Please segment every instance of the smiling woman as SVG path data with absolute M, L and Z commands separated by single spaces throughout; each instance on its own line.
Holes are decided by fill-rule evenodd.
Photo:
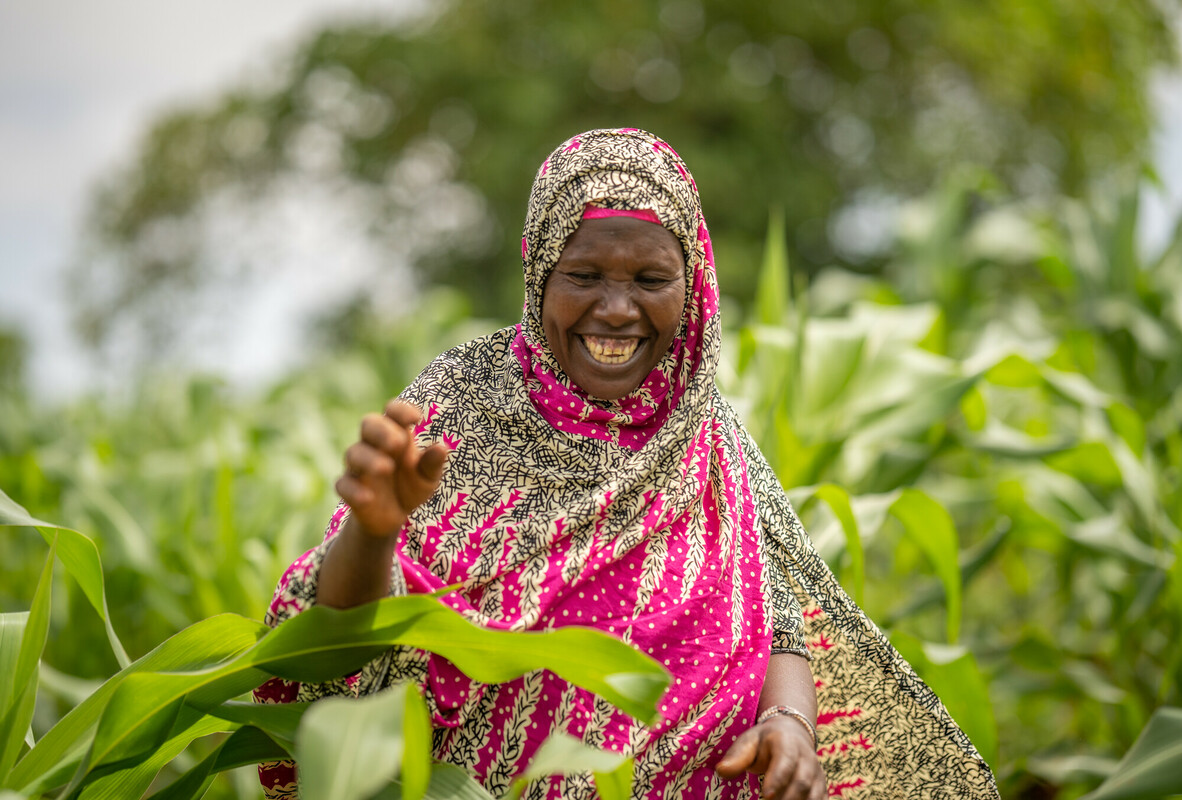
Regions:
M 515 631 L 587 625 L 619 638 L 664 664 L 673 681 L 658 705 L 662 721 L 648 726 L 551 673 L 540 671 L 498 686 L 474 682 L 440 657 L 406 648 L 389 651 L 347 682 L 310 686 L 271 681 L 257 692 L 264 702 L 375 692 L 404 680 L 418 682 L 433 716 L 435 759 L 462 766 L 496 795 L 504 795 L 550 733 L 561 733 L 633 758 L 632 798 L 819 799 L 829 796 L 991 798 L 997 795 L 989 769 L 934 696 L 842 590 L 810 544 L 773 473 L 714 384 L 722 344 L 712 247 L 693 178 L 679 156 L 661 139 L 633 128 L 582 133 L 555 149 L 535 176 L 522 245 L 526 300 L 521 324 L 460 346 L 436 359 L 382 414 L 367 415 L 336 487 L 343 499 L 321 545 L 298 559 L 280 580 L 268 621 L 275 624 L 315 603 L 348 608 L 391 594 L 447 591 L 442 600 L 478 625 Z M 589 773 L 535 779 L 524 792 L 529 800 L 596 797 Z M 294 797 L 297 787 L 289 764 L 262 770 L 269 798 Z

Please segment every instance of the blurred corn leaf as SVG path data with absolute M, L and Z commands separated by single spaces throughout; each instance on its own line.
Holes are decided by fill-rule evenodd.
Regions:
M 1182 708 L 1162 707 L 1157 710 L 1132 747 L 1115 767 L 1112 775 L 1100 787 L 1084 796 L 1083 800 L 1150 800 L 1182 793 L 1182 771 L 1178 768 L 1182 753 Z

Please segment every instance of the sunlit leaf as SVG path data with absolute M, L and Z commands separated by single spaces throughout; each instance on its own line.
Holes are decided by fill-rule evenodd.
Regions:
M 1048 456 L 1046 460 L 1047 465 L 1074 477 L 1083 482 L 1111 488 L 1118 487 L 1122 484 L 1121 473 L 1108 447 L 1100 442 L 1088 442 L 1076 446 L 1066 451 Z
M 248 651 L 222 665 L 197 672 L 139 673 L 128 675 L 111 696 L 96 732 L 87 769 L 150 751 L 164 736 L 183 703 L 205 710 L 258 686 L 271 675 L 302 682 L 323 682 L 356 670 L 394 645 L 407 644 L 443 655 L 473 679 L 487 683 L 502 683 L 542 667 L 603 697 L 634 716 L 656 718 L 655 705 L 668 682 L 668 674 L 651 659 L 612 637 L 590 629 L 568 628 L 542 633 L 493 631 L 477 627 L 432 596 L 414 595 L 386 599 L 342 612 L 317 605 L 273 630 Z M 584 658 L 587 652 L 597 652 L 594 662 Z
M 288 758 L 290 753 L 261 730 L 248 726 L 236 730 L 214 749 L 211 753 L 173 782 L 151 795 L 149 800 L 194 800 L 201 797 L 215 774 L 241 766 Z
M 79 748 L 89 746 L 95 733 L 95 726 L 111 697 L 126 677 L 142 671 L 199 669 L 220 663 L 249 648 L 269 629 L 261 623 L 230 615 L 220 615 L 195 624 L 168 639 L 148 654 L 114 676 L 54 725 L 17 764 L 9 778 L 8 785 L 23 790 L 52 772 L 56 773 L 65 759 L 72 758 L 76 764 L 83 754 Z
M 853 581 L 853 595 L 856 602 L 861 605 L 864 585 L 865 558 L 858 526 L 851 505 L 849 495 L 845 490 L 833 484 L 827 484 L 817 488 L 816 496 L 828 505 L 840 523 L 845 536 L 846 550 L 850 558 Z
M 890 507 L 890 513 L 902 522 L 905 532 L 927 557 L 943 585 L 947 602 L 947 634 L 949 642 L 956 642 L 959 630 L 961 607 L 961 580 L 958 556 L 958 538 L 952 518 L 941 505 L 919 490 L 909 488 L 904 490 L 899 497 Z
M 296 741 L 296 759 L 299 765 L 301 793 L 319 800 L 365 800 L 398 774 L 403 752 L 403 713 L 406 693 L 398 688 L 362 698 L 331 697 L 318 701 L 305 713 Z
M 190 714 L 191 724 L 181 725 L 179 730 L 168 738 L 154 751 L 141 760 L 131 762 L 123 768 L 102 770 L 88 781 L 79 796 L 79 800 L 124 800 L 141 797 L 153 783 L 161 769 L 180 754 L 195 740 L 215 733 L 232 730 L 235 726 L 219 719 Z
M 104 588 L 104 581 L 98 551 L 92 540 L 75 530 L 32 518 L 27 511 L 0 490 L 0 526 L 22 526 L 37 527 L 47 542 L 51 542 L 54 537 L 41 528 L 56 529 L 57 553 L 63 564 L 82 589 L 84 594 L 104 622 L 110 645 L 121 667 L 127 666 L 130 661 L 110 622 Z
M 789 284 L 788 257 L 784 227 L 784 217 L 781 209 L 773 209 L 769 214 L 769 218 L 763 263 L 760 271 L 756 296 L 756 319 L 760 324 L 769 325 L 782 324 L 786 318 Z
M 622 761 L 618 767 L 609 772 L 597 771 L 593 772 L 595 784 L 601 800 L 629 800 L 632 795 L 632 789 L 634 761 L 631 757 Z
M 4 717 L 18 697 L 16 682 L 18 661 L 21 649 L 21 642 L 28 622 L 29 612 L 12 612 L 0 614 L 0 720 Z

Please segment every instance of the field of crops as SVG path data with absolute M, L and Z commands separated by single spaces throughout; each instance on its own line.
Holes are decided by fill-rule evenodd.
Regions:
M 881 280 L 830 270 L 805 283 L 788 270 L 773 218 L 757 306 L 746 320 L 732 313 L 721 381 L 781 477 L 819 548 L 846 586 L 935 689 L 993 767 L 1005 798 L 1079 797 L 1114 776 L 1094 798 L 1157 797 L 1182 792 L 1174 760 L 1182 751 L 1182 235 L 1148 256 L 1137 248 L 1137 192 L 1126 185 L 1089 204 L 1066 204 L 1047 217 L 1010 206 L 976 210 L 967 187 L 951 185 L 908 210 L 902 244 Z M 165 786 L 186 771 L 196 787 L 223 768 L 206 797 L 258 797 L 248 756 L 298 741 L 295 719 L 260 720 L 233 702 L 297 646 L 270 636 L 266 659 L 250 648 L 275 581 L 288 562 L 318 539 L 335 501 L 331 485 L 360 416 L 394 394 L 435 352 L 494 325 L 470 321 L 457 298 L 441 291 L 424 302 L 425 316 L 365 332 L 360 346 L 304 369 L 262 394 L 242 397 L 215 379 L 150 378 L 121 397 L 82 400 L 63 408 L 40 408 L 21 392 L 0 389 L 0 490 L 0 610 L 0 788 L 0 797 L 137 797 L 151 784 L 165 796 L 198 796 Z M 102 682 L 195 622 L 186 652 L 156 661 L 155 670 L 217 666 L 217 678 L 174 691 L 149 674 Z M 373 740 L 407 744 L 401 770 L 403 786 L 427 786 L 423 753 L 412 752 L 418 709 L 413 694 L 377 716 L 399 723 Z M 357 623 L 358 639 L 329 655 L 341 672 L 394 634 Z M 605 674 L 643 669 L 607 648 L 602 663 L 588 666 L 583 685 L 604 687 Z M 662 682 L 655 677 L 621 702 L 640 713 Z M 616 767 L 578 752 L 559 757 L 607 773 Z M 25 524 L 30 517 L 69 527 L 90 538 Z M 381 781 L 347 796 L 371 796 L 400 768 L 396 761 Z M 316 730 L 350 724 L 339 709 Z M 436 771 L 433 793 L 455 776 Z M 390 620 L 413 611 L 389 605 Z M 1145 732 L 1127 763 L 1116 764 Z

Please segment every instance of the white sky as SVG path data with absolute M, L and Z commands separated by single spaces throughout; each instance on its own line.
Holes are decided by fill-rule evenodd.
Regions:
M 0 322 L 20 326 L 32 343 L 30 374 L 34 390 L 45 399 L 66 398 L 89 386 L 94 380 L 70 331 L 63 298 L 62 269 L 70 255 L 88 191 L 98 177 L 129 156 L 152 115 L 171 106 L 213 95 L 252 70 L 279 57 L 301 34 L 338 15 L 398 15 L 412 0 L 102 0 L 0 0 Z M 308 275 L 295 270 L 285 284 L 253 288 L 249 299 L 251 327 L 225 331 L 224 342 L 204 354 L 204 363 L 221 365 L 232 378 L 259 374 L 263 363 L 273 372 L 298 358 L 298 317 L 324 288 Z M 1158 168 L 1170 188 L 1170 205 L 1177 209 L 1182 192 L 1182 80 L 1157 81 L 1156 92 L 1163 126 L 1158 136 Z M 342 250 L 341 232 L 311 233 L 292 244 L 302 249 L 302 261 L 312 265 L 326 246 L 335 256 Z M 1145 218 L 1160 232 L 1169 216 L 1152 197 Z M 355 274 L 362 274 L 366 253 L 357 253 Z

